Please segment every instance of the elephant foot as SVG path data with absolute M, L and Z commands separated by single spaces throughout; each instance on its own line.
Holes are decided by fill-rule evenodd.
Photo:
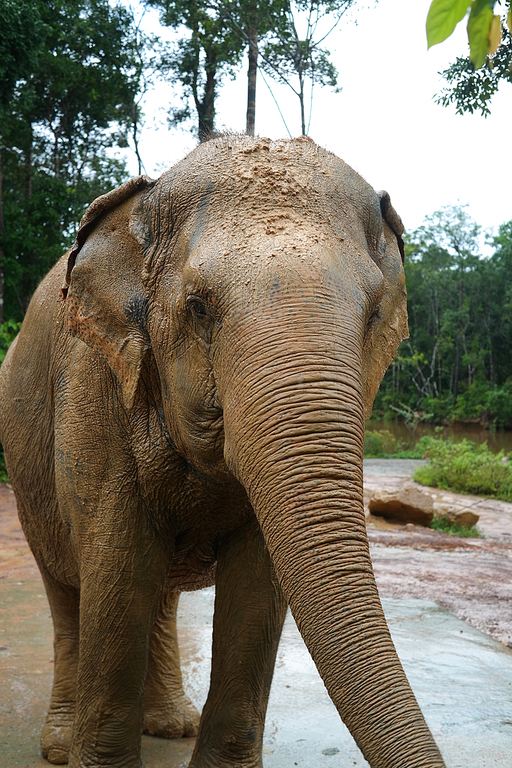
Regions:
M 47 717 L 45 725 L 42 732 L 40 741 L 42 754 L 50 763 L 58 765 L 69 763 L 69 754 L 73 730 L 73 725 L 74 719 L 73 715 L 65 714 L 58 715 L 50 712 Z
M 197 710 L 184 694 L 177 701 L 167 702 L 163 705 L 146 707 L 144 715 L 144 724 L 143 729 L 144 733 L 154 736 L 170 739 L 197 736 L 200 716 Z

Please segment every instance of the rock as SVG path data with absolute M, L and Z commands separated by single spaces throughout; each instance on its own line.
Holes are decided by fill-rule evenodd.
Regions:
M 479 515 L 468 509 L 445 505 L 436 508 L 435 512 L 437 516 L 447 517 L 451 520 L 453 520 L 460 525 L 467 526 L 476 525 L 479 520 Z
M 371 514 L 377 515 L 402 521 L 406 523 L 413 523 L 428 527 L 434 516 L 434 509 L 432 497 L 427 493 L 420 490 L 412 484 L 406 484 L 394 492 L 378 491 L 373 493 L 369 502 L 369 510 Z

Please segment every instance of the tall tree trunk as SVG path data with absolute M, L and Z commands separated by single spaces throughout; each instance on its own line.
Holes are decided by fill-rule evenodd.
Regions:
M 461 335 L 461 316 L 463 300 L 463 283 L 461 278 L 459 285 L 459 309 L 457 326 L 456 345 L 456 352 L 454 376 L 453 388 L 454 404 L 456 404 L 458 394 L 458 390 L 460 373 L 460 357 Z
M 2 184 L 2 153 L 1 136 L 0 138 L 0 324 L 4 323 L 4 263 L 3 240 L 4 228 L 3 207 Z
M 214 129 L 215 112 L 216 66 L 216 54 L 209 52 L 205 61 L 206 81 L 203 96 L 201 102 L 196 102 L 198 110 L 198 137 L 201 142 L 206 140 L 210 136 Z
M 255 119 L 256 97 L 256 88 L 258 57 L 258 31 L 255 23 L 248 28 L 249 47 L 248 52 L 248 87 L 247 104 L 246 127 L 246 135 L 255 136 Z
M 21 297 L 23 313 L 25 313 L 33 293 L 34 286 L 33 269 L 36 262 L 36 253 L 32 247 L 26 254 L 22 280 L 21 281 Z M 32 156 L 32 124 L 30 130 L 29 142 L 25 151 L 24 160 L 25 180 L 24 178 L 25 194 L 25 202 L 27 211 L 30 205 L 33 191 L 33 186 L 32 179 L 33 175 Z
M 303 136 L 307 135 L 306 134 L 305 115 L 305 109 L 304 98 L 305 100 L 304 91 L 304 79 L 301 71 L 299 74 L 300 91 L 299 95 L 301 116 L 301 131 Z

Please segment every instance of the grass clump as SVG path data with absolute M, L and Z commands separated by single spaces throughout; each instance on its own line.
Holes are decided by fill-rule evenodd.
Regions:
M 392 458 L 415 459 L 422 459 L 432 439 L 427 436 L 422 437 L 413 448 L 404 449 L 401 441 L 397 440 L 389 430 L 365 430 L 364 455 L 365 458 Z
M 472 441 L 466 439 L 456 443 L 449 440 L 431 438 L 424 454 L 430 460 L 428 464 L 418 468 L 414 474 L 413 479 L 420 484 L 468 494 L 480 495 L 512 501 L 512 465 L 503 461 L 504 456 L 503 451 L 494 455 L 485 443 L 478 445 Z
M 432 529 L 463 538 L 483 538 L 482 534 L 479 530 L 476 525 L 463 525 L 447 515 L 434 517 L 429 527 Z

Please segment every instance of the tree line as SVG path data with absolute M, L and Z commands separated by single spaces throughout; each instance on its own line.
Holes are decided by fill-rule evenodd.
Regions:
M 148 87 L 159 79 L 171 81 L 177 87 L 177 102 L 168 106 L 170 127 L 195 118 L 195 133 L 201 141 L 215 129 L 215 103 L 222 81 L 239 69 L 244 53 L 248 52 L 247 133 L 254 134 L 256 101 L 256 74 L 258 70 L 290 86 L 299 99 L 302 132 L 307 134 L 306 83 L 337 85 L 337 73 L 323 42 L 355 0 L 265 0 L 259 3 L 254 0 L 143 0 L 141 7 L 157 8 L 161 24 L 174 30 L 173 42 L 165 44 L 156 36 L 143 33 L 131 7 L 108 0 L 0 0 L 0 243 L 0 319 L 21 320 L 37 283 L 74 239 L 76 227 L 89 202 L 128 178 L 126 164 L 115 150 L 132 148 L 143 171 L 138 142 L 145 123 L 141 105 Z
M 510 353 L 510 340 L 512 336 L 512 220 L 500 226 L 498 234 L 488 240 L 486 251 L 491 255 L 482 255 L 482 231 L 462 206 L 444 208 L 428 217 L 420 228 L 407 235 L 405 265 L 407 286 L 410 338 L 402 342 L 395 360 L 387 371 L 375 402 L 375 411 L 389 417 L 418 417 L 438 424 L 450 420 L 477 421 L 489 426 L 512 427 L 512 357 Z

